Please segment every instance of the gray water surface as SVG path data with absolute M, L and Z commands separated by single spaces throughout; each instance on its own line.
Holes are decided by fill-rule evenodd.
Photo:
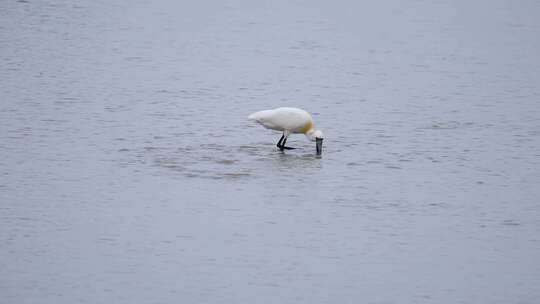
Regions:
M 536 1 L 209 1 L 61 1 L 5 0 L 0 6 L 0 303 L 540 303 L 540 3 Z M 274 146 L 281 135 L 246 121 L 251 112 L 282 106 L 297 106 L 312 112 L 316 125 L 326 134 L 323 156 L 317 159 L 314 144 L 295 134 L 287 142 L 298 149 L 282 153 Z

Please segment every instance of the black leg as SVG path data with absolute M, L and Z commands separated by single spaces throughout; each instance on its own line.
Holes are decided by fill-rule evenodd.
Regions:
M 292 149 L 296 149 L 292 147 L 286 147 L 285 144 L 287 140 L 287 138 L 284 138 L 284 141 L 282 143 L 282 150 L 285 149 L 290 149 L 288 150 Z
M 285 138 L 285 142 L 286 140 L 284 134 L 283 134 L 279 141 L 278 140 L 277 146 L 282 152 L 284 148 L 283 149 L 284 143 L 282 145 L 282 142 Z

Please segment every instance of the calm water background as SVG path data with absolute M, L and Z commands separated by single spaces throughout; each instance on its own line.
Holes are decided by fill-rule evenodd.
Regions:
M 540 303 L 540 3 L 536 1 L 262 1 L 194 1 L 190 4 L 173 1 L 1 1 L 0 6 L 0 293 L 3 303 Z M 299 149 L 281 153 L 274 147 L 280 135 L 246 121 L 251 112 L 280 106 L 298 106 L 313 112 L 316 124 L 326 133 L 324 157 L 314 158 L 315 145 L 297 134 L 287 142 Z

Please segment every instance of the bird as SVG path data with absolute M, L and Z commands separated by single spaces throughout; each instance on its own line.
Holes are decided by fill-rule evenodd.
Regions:
M 290 134 L 304 134 L 310 140 L 316 142 L 316 155 L 322 155 L 322 144 L 324 136 L 322 131 L 315 129 L 312 117 L 308 112 L 302 109 L 289 107 L 280 107 L 275 109 L 259 111 L 249 115 L 247 119 L 255 121 L 268 129 L 279 131 L 283 133 L 276 146 L 282 151 L 286 149 L 293 149 L 295 148 L 285 146 L 287 139 Z

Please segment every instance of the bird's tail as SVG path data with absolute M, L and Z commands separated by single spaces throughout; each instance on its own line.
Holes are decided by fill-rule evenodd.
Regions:
M 256 114 L 258 113 L 253 113 L 248 116 L 248 120 L 256 120 Z
M 265 115 L 268 111 L 266 110 L 264 111 L 260 111 L 250 114 L 248 117 L 249 120 L 260 121 L 262 117 L 266 116 Z

